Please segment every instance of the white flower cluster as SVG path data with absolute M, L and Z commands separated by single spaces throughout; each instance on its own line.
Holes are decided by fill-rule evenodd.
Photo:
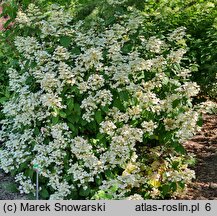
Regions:
M 217 112 L 217 103 L 216 103 L 212 101 L 207 101 L 202 103 L 201 102 L 199 109 L 200 107 L 201 112 L 211 114 L 216 114 Z
M 1 139 L 5 141 L 4 146 L 0 151 L 0 167 L 9 172 L 23 166 L 31 170 L 30 164 L 39 164 L 42 170 L 40 174 L 46 181 L 48 186 L 52 192 L 50 199 L 63 199 L 69 196 L 72 190 L 77 190 L 81 187 L 87 189 L 92 185 L 97 195 L 95 181 L 101 175 L 102 180 L 98 186 L 98 190 L 110 191 L 116 184 L 118 189 L 113 192 L 113 198 L 141 199 L 140 195 L 135 193 L 134 188 L 141 188 L 145 185 L 160 185 L 160 174 L 156 172 L 156 163 L 148 171 L 146 162 L 147 154 L 147 144 L 154 136 L 159 145 L 163 145 L 164 135 L 170 133 L 181 143 L 194 134 L 196 127 L 198 115 L 192 108 L 191 97 L 198 93 L 198 86 L 188 80 L 190 72 L 187 68 L 183 68 L 179 64 L 186 50 L 172 48 L 169 40 L 180 40 L 184 35 L 184 28 L 176 30 L 167 38 L 155 36 L 143 40 L 142 46 L 134 44 L 129 48 L 130 38 L 134 37 L 136 32 L 140 34 L 142 39 L 145 34 L 140 26 L 145 26 L 142 15 L 132 15 L 120 17 L 120 22 L 113 25 L 99 32 L 97 29 L 83 30 L 82 23 L 71 24 L 72 17 L 68 12 L 57 6 L 52 5 L 48 12 L 42 14 L 37 7 L 31 4 L 26 14 L 19 12 L 16 21 L 21 27 L 30 26 L 40 29 L 40 36 L 17 37 L 14 42 L 19 54 L 20 69 L 9 69 L 10 89 L 15 93 L 10 101 L 4 104 L 3 111 L 8 119 L 1 122 L 2 128 L 0 135 Z M 16 179 L 21 185 L 21 191 L 26 193 L 34 191 L 34 184 L 24 171 L 18 174 Z M 172 170 L 167 174 L 174 182 L 178 179 L 190 180 L 187 169 L 177 173 Z M 152 197 L 159 195 L 158 188 L 152 189 Z M 110 4 L 119 4 L 125 1 L 109 1 Z M 130 197 L 131 189 L 134 193 Z
M 169 40 L 172 41 L 177 41 L 182 40 L 186 33 L 185 30 L 186 32 L 186 28 L 184 27 L 180 27 L 178 28 L 169 35 Z
M 147 50 L 152 51 L 150 52 L 159 53 L 157 54 L 161 53 L 166 44 L 165 43 L 164 41 L 159 39 L 154 36 L 150 37 L 146 45 Z
M 126 200 L 144 200 L 141 195 L 137 194 L 133 194 L 135 195 L 132 195 L 126 198 Z
M 81 108 L 86 110 L 85 114 L 83 114 L 82 118 L 90 123 L 92 119 L 93 120 L 92 116 L 94 113 L 94 111 L 97 107 L 97 105 L 106 106 L 106 105 L 110 105 L 112 100 L 112 96 L 111 91 L 103 89 L 105 90 L 100 90 L 93 96 L 91 95 L 86 98 L 82 101 Z
M 111 5 L 117 5 L 125 3 L 127 0 L 107 0 L 107 2 Z

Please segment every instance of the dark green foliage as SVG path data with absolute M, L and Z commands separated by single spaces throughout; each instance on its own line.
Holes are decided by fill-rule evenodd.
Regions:
M 187 44 L 189 49 L 186 55 L 188 58 L 187 64 L 192 63 L 196 63 L 198 66 L 198 70 L 194 72 L 191 78 L 192 80 L 197 82 L 200 86 L 203 94 L 212 98 L 215 99 L 217 98 L 217 83 L 216 79 L 217 57 L 217 25 L 216 21 L 217 13 L 216 6 L 217 8 L 217 2 L 214 0 L 207 1 L 205 0 L 198 1 L 190 0 L 184 1 L 178 0 L 166 1 L 162 0 L 156 1 L 153 0 L 146 4 L 145 10 L 148 14 L 149 20 L 150 25 L 149 26 L 150 30 L 155 31 L 157 30 L 166 33 L 173 29 L 182 26 L 186 27 L 186 31 L 189 37 Z

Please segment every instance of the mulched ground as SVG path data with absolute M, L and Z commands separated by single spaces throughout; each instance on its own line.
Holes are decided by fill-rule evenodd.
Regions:
M 12 177 L 4 173 L 3 174 L 0 170 L 0 200 L 24 200 L 29 199 L 26 196 L 19 193 L 17 193 L 10 191 L 11 189 L 11 182 L 13 185 L 14 179 Z
M 217 115 L 204 115 L 203 117 L 204 121 L 203 126 L 201 131 L 189 141 L 185 143 L 185 146 L 188 151 L 193 153 L 196 155 L 197 163 L 194 169 L 196 173 L 196 178 L 194 182 L 190 185 L 189 185 L 187 193 L 183 197 L 182 195 L 181 199 L 193 200 L 192 199 L 202 200 L 207 199 L 213 200 L 217 200 Z
M 196 154 L 197 163 L 194 169 L 196 173 L 196 178 L 193 183 L 189 186 L 187 191 L 185 195 L 178 197 L 178 199 L 193 200 L 206 200 L 208 199 L 213 200 L 217 200 L 217 115 L 203 115 L 204 123 L 201 131 L 189 141 L 184 144 L 187 150 L 192 153 Z M 7 187 L 7 183 L 13 182 L 13 178 L 1 172 L 0 173 L 0 200 L 8 200 L 23 199 L 27 199 L 27 197 L 16 193 L 8 192 Z

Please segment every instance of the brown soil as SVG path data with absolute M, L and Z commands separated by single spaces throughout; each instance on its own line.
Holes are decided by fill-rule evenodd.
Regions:
M 9 19 L 5 17 L 4 17 L 0 17 L 0 31 L 4 30 L 4 23 Z M 2 14 L 2 10 L 3 10 L 1 6 L 0 7 L 0 16 Z
M 181 199 L 193 200 L 192 199 L 202 200 L 207 199 L 213 200 L 217 200 L 217 115 L 204 115 L 203 118 L 204 120 L 202 130 L 195 136 L 189 141 L 185 143 L 185 146 L 188 151 L 194 153 L 196 156 L 197 161 L 196 165 L 194 169 L 196 174 L 196 178 L 194 182 L 190 185 L 189 185 L 187 193 L 183 197 L 182 195 Z
M 10 29 L 13 24 L 14 23 L 10 23 L 6 28 L 5 30 L 4 26 L 5 24 L 10 18 L 9 16 L 3 16 L 1 17 L 0 18 L 0 31 L 4 31 L 8 29 Z M 0 6 L 0 16 L 2 14 L 3 10 L 2 6 Z

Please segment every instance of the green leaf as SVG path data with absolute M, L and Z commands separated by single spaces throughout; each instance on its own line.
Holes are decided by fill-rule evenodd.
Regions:
M 111 192 L 115 193 L 118 189 L 118 186 L 117 185 L 113 185 L 111 189 L 110 188 Z
M 75 114 L 74 118 L 74 122 L 78 123 L 80 120 L 80 116 L 76 114 Z
M 170 186 L 168 185 L 163 185 L 162 188 L 162 193 L 164 196 L 168 194 L 170 191 Z
M 180 181 L 179 183 L 178 181 L 178 185 L 183 189 L 185 188 L 185 182 Z
M 6 88 L 4 95 L 5 93 L 5 97 L 10 98 L 10 92 L 8 88 Z
M 80 124 L 83 126 L 87 125 L 87 121 L 86 121 L 82 119 L 80 119 Z
M 75 120 L 72 113 L 71 114 L 70 116 L 67 116 L 67 121 L 71 123 L 75 123 Z
M 175 108 L 179 105 L 180 101 L 181 100 L 177 99 L 172 102 L 172 107 Z
M 51 121 L 52 121 L 53 124 L 57 124 L 59 121 L 59 117 L 57 116 L 53 116 Z
M 98 186 L 102 184 L 102 180 L 103 180 L 101 175 L 99 174 L 95 179 L 95 181 Z
M 102 114 L 101 110 L 97 110 L 95 114 L 95 120 L 96 120 L 98 124 L 102 122 L 103 118 L 102 119 Z
M 116 19 L 115 16 L 111 16 L 107 19 L 106 20 L 105 25 L 110 25 L 115 22 Z
M 75 103 L 74 106 L 74 110 L 79 116 L 81 112 L 80 105 L 77 103 Z
M 69 123 L 67 124 L 72 132 L 76 131 L 75 130 L 75 126 L 71 123 Z
M 185 149 L 181 144 L 177 143 L 175 145 L 174 143 L 174 148 L 177 153 L 186 154 L 186 150 Z
M 133 45 L 129 43 L 125 43 L 123 47 L 122 48 L 122 52 L 125 54 L 129 54 L 127 53 L 131 52 Z
M 102 140 L 104 137 L 104 135 L 100 133 L 98 133 L 96 137 L 98 140 Z
M 177 190 L 177 186 L 176 182 L 172 182 L 170 186 L 170 187 L 172 191 L 176 191 Z
M 79 195 L 85 197 L 87 197 L 88 196 L 90 192 L 90 188 L 89 187 L 86 189 L 85 189 L 82 187 L 79 191 Z
M 111 179 L 114 178 L 114 175 L 111 170 L 106 170 L 105 173 L 105 175 L 107 179 Z
M 18 172 L 22 172 L 23 171 L 28 167 L 27 163 L 21 163 L 19 167 Z
M 62 36 L 60 39 L 60 43 L 63 47 L 68 48 L 70 46 L 71 42 L 71 38 L 67 36 Z
M 27 196 L 27 200 L 35 200 L 35 195 L 32 193 L 25 195 Z
M 0 104 L 4 104 L 4 102 L 5 102 L 9 99 L 6 97 L 1 97 L 0 100 Z
M 77 189 L 71 189 L 71 194 L 69 195 L 70 199 L 75 200 L 77 200 L 79 198 L 78 191 Z
M 40 192 L 40 194 L 41 198 L 46 199 L 49 197 L 49 193 L 47 189 L 43 188 Z
M 78 47 L 76 47 L 72 49 L 71 52 L 72 53 L 78 55 L 82 52 L 81 51 Z
M 81 113 L 80 105 L 77 103 L 75 103 L 74 106 L 74 113 L 72 115 L 74 119 L 74 122 L 79 122 Z
M 33 132 L 35 136 L 36 134 L 36 136 L 40 134 L 40 131 L 38 127 L 35 127 L 34 132 Z
M 107 113 L 109 110 L 109 108 L 107 104 L 106 106 L 102 106 L 100 107 L 103 112 Z
M 95 199 L 104 199 L 105 200 L 106 199 L 106 195 L 105 191 L 101 190 L 99 191 L 98 192 L 95 196 L 94 195 Z
M 44 140 L 44 144 L 48 145 L 50 142 L 50 138 L 48 137 L 47 136 Z
M 33 177 L 34 171 L 32 168 L 28 168 L 25 172 L 26 175 L 31 178 Z
M 114 101 L 113 104 L 113 106 L 117 107 L 120 111 L 124 111 L 124 107 L 120 99 L 120 98 L 117 97 Z
M 61 110 L 59 113 L 62 118 L 66 118 L 67 116 L 67 114 L 63 111 Z
M 127 91 L 123 91 L 119 92 L 119 94 L 120 100 L 124 101 L 128 101 L 129 100 L 129 96 Z
M 200 116 L 197 122 L 197 125 L 200 127 L 202 127 L 203 123 L 203 119 L 202 116 Z
M 69 98 L 68 100 L 67 98 L 67 106 L 68 110 L 72 111 L 74 107 L 74 99 L 73 98 Z

